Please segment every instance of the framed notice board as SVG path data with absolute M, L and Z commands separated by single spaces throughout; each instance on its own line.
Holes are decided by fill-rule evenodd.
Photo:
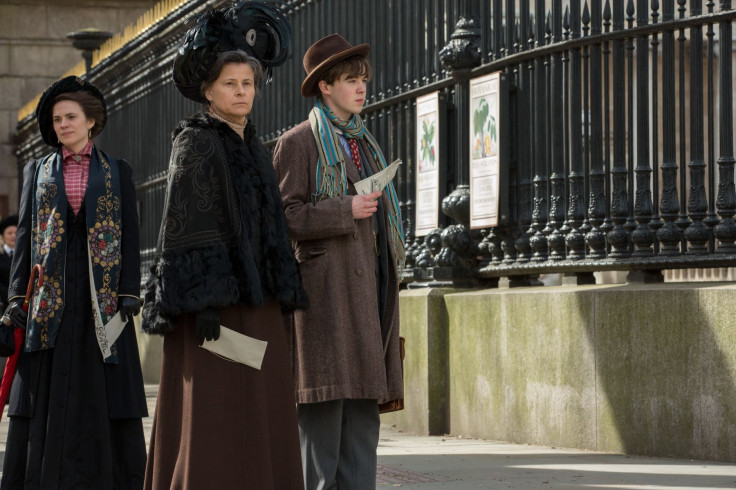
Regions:
M 509 127 L 507 85 L 505 77 L 501 71 L 470 80 L 469 162 L 470 178 L 470 228 L 495 227 L 507 220 L 508 200 L 506 193 L 508 186 L 508 169 Z

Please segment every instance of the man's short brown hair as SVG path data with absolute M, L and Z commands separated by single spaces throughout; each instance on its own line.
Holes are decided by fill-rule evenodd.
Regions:
M 350 77 L 364 76 L 369 79 L 372 77 L 372 68 L 368 60 L 362 56 L 354 56 L 342 60 L 326 70 L 319 80 L 323 80 L 328 84 L 332 84 L 346 74 Z

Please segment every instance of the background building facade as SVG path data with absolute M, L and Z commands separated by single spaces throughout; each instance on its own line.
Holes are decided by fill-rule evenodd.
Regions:
M 81 54 L 67 37 L 68 33 L 87 28 L 95 28 L 114 33 L 121 30 L 154 4 L 156 0 L 0 0 L 0 217 L 17 211 L 18 185 L 14 136 L 18 122 L 18 110 L 73 66 L 80 61 Z

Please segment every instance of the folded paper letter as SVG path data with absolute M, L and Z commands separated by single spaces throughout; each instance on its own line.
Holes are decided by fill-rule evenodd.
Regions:
M 210 341 L 205 340 L 201 346 L 207 350 L 225 359 L 244 364 L 254 368 L 260 370 L 267 346 L 267 342 L 256 339 L 236 332 L 221 325 L 219 339 Z
M 380 171 L 372 176 L 355 183 L 355 187 L 357 194 L 362 195 L 383 190 L 393 178 L 398 170 L 398 166 L 403 162 L 399 159 L 397 159 L 384 169 Z

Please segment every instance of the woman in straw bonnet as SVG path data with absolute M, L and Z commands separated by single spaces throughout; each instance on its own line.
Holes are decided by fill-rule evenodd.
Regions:
M 286 17 L 270 3 L 244 1 L 233 7 L 201 15 L 187 35 L 174 64 L 173 79 L 181 94 L 209 108 L 180 122 L 174 133 L 158 256 L 148 283 L 143 318 L 143 330 L 164 335 L 162 370 L 145 482 L 146 489 L 303 489 L 293 385 L 284 313 L 308 304 L 287 234 L 280 196 L 269 155 L 248 118 L 265 69 L 281 64 L 286 59 L 290 30 Z M 260 369 L 221 358 L 199 346 L 231 330 L 268 343 Z

